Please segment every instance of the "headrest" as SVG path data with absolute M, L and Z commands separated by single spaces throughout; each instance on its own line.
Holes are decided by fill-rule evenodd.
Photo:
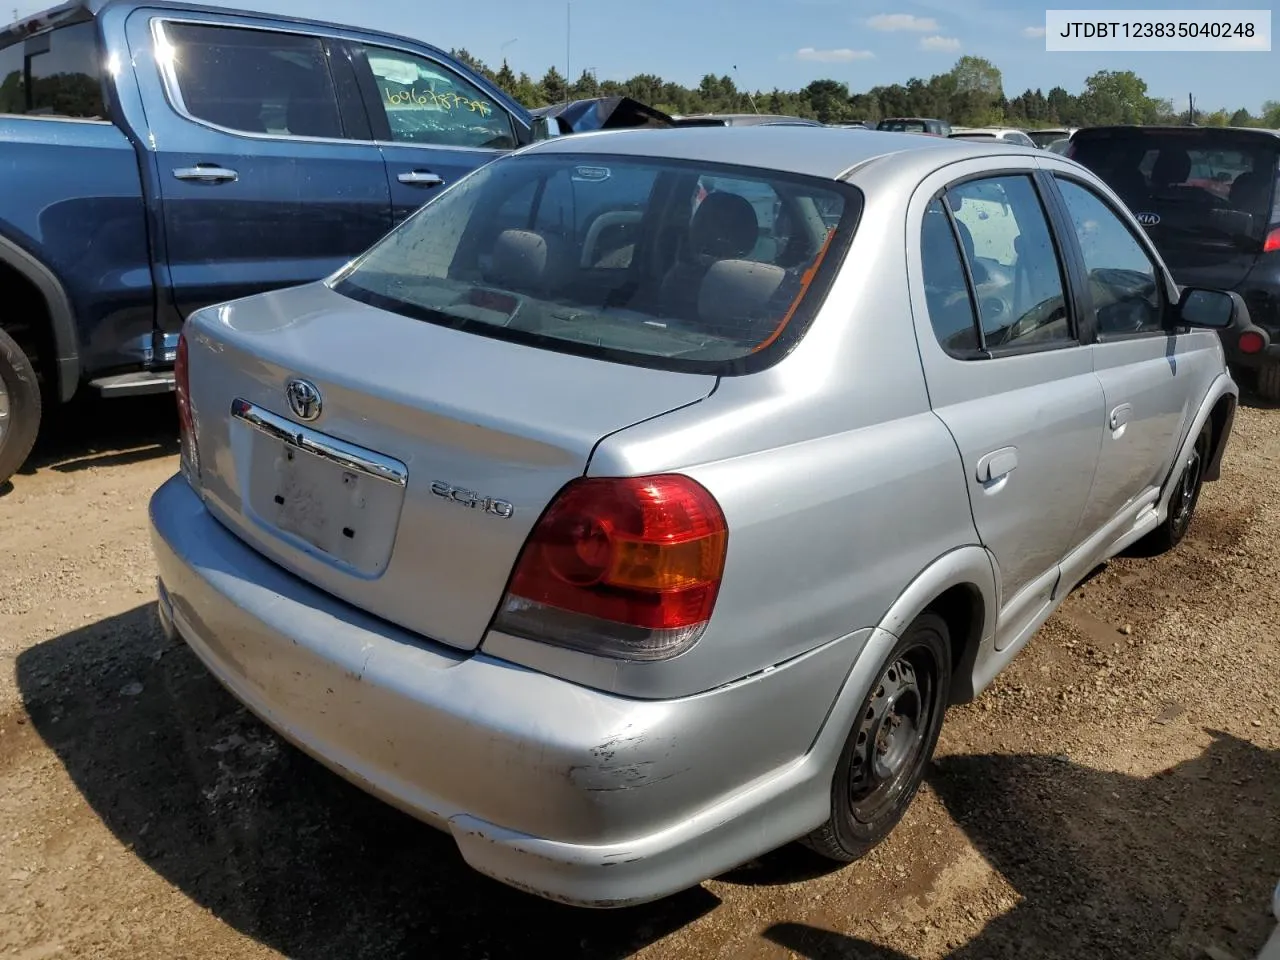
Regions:
M 1179 148 L 1164 148 L 1160 153 L 1153 167 L 1151 178 L 1152 183 L 1159 187 L 1184 183 L 1189 177 L 1192 165 L 1190 157 L 1186 150 Z
M 697 208 L 690 227 L 690 252 L 695 256 L 705 256 L 719 260 L 743 257 L 755 247 L 759 234 L 759 226 L 755 211 L 749 201 L 739 195 L 725 192 L 713 192 L 706 197 Z
M 543 291 L 556 285 L 565 266 L 563 246 L 554 238 L 529 230 L 508 229 L 502 232 L 495 243 L 487 279 L 496 285 L 526 291 Z
M 788 273 L 784 268 L 775 265 L 737 259 L 718 261 L 711 266 L 701 282 L 698 299 L 698 317 L 706 323 L 733 332 L 746 333 L 753 324 L 763 319 L 774 320 L 775 297 Z

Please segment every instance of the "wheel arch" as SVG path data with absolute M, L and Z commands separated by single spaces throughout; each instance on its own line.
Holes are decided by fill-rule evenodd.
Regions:
M 63 402 L 70 400 L 77 388 L 80 376 L 78 344 L 74 313 L 70 299 L 62 283 L 51 269 L 21 247 L 0 235 L 0 263 L 10 268 L 33 287 L 44 303 L 54 355 L 46 371 L 54 386 L 53 395 Z
M 1210 424 L 1212 429 L 1210 459 L 1202 475 L 1205 481 L 1217 481 L 1221 474 L 1221 466 L 1238 402 L 1239 388 L 1230 375 L 1224 371 L 1212 382 L 1183 439 L 1165 477 L 1158 503 L 1158 513 L 1161 518 L 1166 516 L 1179 472 L 1179 465 L 1185 462 L 1206 424 Z
M 980 545 L 967 545 L 945 553 L 920 572 L 899 595 L 866 640 L 813 747 L 831 759 L 838 757 L 855 715 L 876 676 L 881 661 L 888 655 L 909 625 L 925 612 L 937 612 L 947 623 L 951 637 L 953 667 L 950 703 L 968 702 L 974 695 L 973 667 L 984 640 L 994 635 L 999 602 L 998 583 L 990 554 Z

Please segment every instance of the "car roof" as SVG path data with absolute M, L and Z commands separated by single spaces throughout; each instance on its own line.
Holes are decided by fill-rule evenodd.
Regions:
M 109 8 L 136 8 L 143 7 L 165 11 L 225 15 L 254 19 L 267 19 L 300 27 L 344 33 L 353 33 L 399 39 L 435 50 L 440 49 L 411 36 L 357 26 L 349 22 L 327 21 L 256 9 L 196 2 L 188 3 L 181 0 L 66 0 L 68 1 L 22 17 L 6 25 L 0 22 L 0 46 L 11 38 L 45 30 L 58 25 L 98 16 Z
M 994 141 L 989 143 L 920 136 L 916 134 L 828 127 L 755 125 L 731 127 L 680 127 L 669 129 L 640 129 L 591 132 L 542 140 L 520 152 L 616 155 L 690 160 L 704 163 L 745 166 L 828 179 L 839 179 L 853 169 L 890 155 L 906 161 L 918 157 L 922 168 L 934 168 L 954 161 L 985 156 L 1009 156 L 1025 150 L 1030 157 L 1033 148 Z

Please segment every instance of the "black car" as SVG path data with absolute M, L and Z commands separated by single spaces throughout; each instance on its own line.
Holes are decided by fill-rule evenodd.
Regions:
M 1146 229 L 1180 285 L 1207 286 L 1237 291 L 1248 305 L 1253 323 L 1263 331 L 1224 337 L 1224 348 L 1232 368 L 1255 371 L 1258 392 L 1269 400 L 1280 400 L 1280 188 L 1280 132 L 1260 129 L 1163 126 L 1082 128 L 1073 135 L 1066 155 L 1099 174 L 1125 202 Z

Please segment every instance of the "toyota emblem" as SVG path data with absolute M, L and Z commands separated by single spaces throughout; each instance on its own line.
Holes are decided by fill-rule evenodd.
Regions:
M 294 415 L 302 421 L 313 421 L 319 417 L 322 409 L 322 397 L 317 387 L 309 381 L 301 379 L 292 379 L 287 383 L 285 392 L 288 404 Z

